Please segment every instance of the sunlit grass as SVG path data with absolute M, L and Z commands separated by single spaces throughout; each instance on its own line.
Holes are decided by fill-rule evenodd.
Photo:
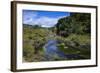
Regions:
M 80 34 L 76 35 L 78 34 L 72 34 L 70 35 L 66 38 L 66 39 L 79 42 L 80 44 L 84 44 L 89 43 L 91 42 L 91 38 L 89 34 L 85 34 L 79 35 Z

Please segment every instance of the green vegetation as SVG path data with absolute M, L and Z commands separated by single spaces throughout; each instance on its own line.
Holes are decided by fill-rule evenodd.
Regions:
M 91 40 L 90 42 L 91 36 L 90 37 L 91 33 L 91 26 L 90 22 L 91 24 L 91 19 L 89 18 L 91 18 L 90 14 L 86 13 L 70 13 L 72 14 L 68 17 L 63 18 L 59 19 L 57 25 L 56 24 L 57 33 L 56 31 L 57 35 L 58 35 L 62 37 L 62 38 L 57 39 L 61 41 L 62 41 L 58 46 L 60 50 L 61 51 L 67 54 L 78 54 L 82 57 L 86 59 L 89 59 L 90 57 L 90 50 L 91 52 L 90 48 L 90 44 Z
M 42 60 L 43 53 L 44 51 L 43 52 L 43 47 L 46 42 L 46 38 L 48 33 L 49 33 L 47 29 L 41 28 L 37 26 L 31 26 L 31 27 L 30 29 L 30 25 L 25 26 L 27 25 L 25 23 L 24 27 L 23 32 L 24 30 L 23 41 L 24 42 L 23 45 L 24 46 L 23 49 L 24 47 L 23 51 L 23 55 L 25 60 L 28 61 L 35 61 L 33 60 L 37 61 L 36 60 L 34 57 L 38 58 L 38 60 Z
M 56 26 L 57 30 L 57 34 L 59 35 L 66 36 L 70 35 L 71 33 L 78 34 L 83 34 L 90 33 L 91 29 L 90 25 L 91 26 L 90 22 L 91 23 L 90 17 L 91 19 L 90 14 L 86 13 L 71 13 L 69 17 L 62 18 L 58 20 L 58 22 Z
M 57 24 L 53 27 L 49 28 L 42 27 L 37 25 L 31 25 L 23 24 L 23 33 L 24 31 L 23 36 L 23 57 L 24 61 L 28 62 L 39 61 L 44 61 L 46 60 L 44 56 L 45 56 L 44 47 L 44 46 L 47 42 L 49 40 L 57 40 L 57 42 L 58 42 L 56 46 L 59 48 L 57 49 L 67 55 L 78 55 L 79 57 L 66 58 L 62 58 L 57 55 L 58 54 L 54 55 L 53 54 L 53 59 L 51 60 L 73 60 L 86 59 L 90 59 L 91 57 L 91 48 L 90 50 L 91 43 L 90 45 L 91 41 L 91 15 L 87 13 L 71 13 L 70 16 L 59 19 Z

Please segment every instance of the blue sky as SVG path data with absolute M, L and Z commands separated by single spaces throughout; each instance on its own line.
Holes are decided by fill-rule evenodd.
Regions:
M 60 18 L 65 17 L 70 15 L 70 13 L 68 12 L 62 12 L 48 11 L 41 11 L 27 10 L 23 10 L 23 24 L 36 25 L 41 25 L 43 27 L 53 27 L 57 22 Z

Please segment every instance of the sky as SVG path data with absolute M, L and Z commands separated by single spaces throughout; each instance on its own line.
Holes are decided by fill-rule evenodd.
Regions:
M 39 25 L 43 27 L 52 27 L 56 24 L 59 19 L 67 16 L 70 16 L 70 13 L 68 12 L 63 12 L 49 11 L 41 11 L 27 10 L 23 10 L 23 19 L 22 17 L 23 21 L 23 24 L 35 25 Z

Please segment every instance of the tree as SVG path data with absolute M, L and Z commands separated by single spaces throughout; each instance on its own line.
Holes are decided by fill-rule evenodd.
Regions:
M 70 13 L 70 16 L 59 19 L 57 24 L 56 25 L 57 31 L 57 35 L 65 36 L 66 38 L 69 34 L 73 33 L 78 34 L 90 33 L 91 29 L 90 25 L 91 27 L 91 18 L 90 20 L 91 16 L 89 13 Z

